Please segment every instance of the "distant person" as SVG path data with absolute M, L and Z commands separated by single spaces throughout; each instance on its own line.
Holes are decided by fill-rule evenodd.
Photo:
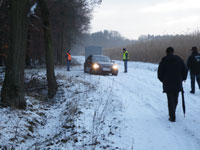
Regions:
M 197 47 L 193 46 L 195 47 L 192 47 L 191 52 L 192 50 L 192 54 L 188 57 L 187 64 L 188 70 L 190 70 L 191 85 L 191 89 L 190 93 L 194 94 L 195 92 L 195 77 L 197 82 L 197 83 L 200 89 L 200 54 L 198 52 Z
M 123 48 L 123 54 L 124 68 L 124 72 L 127 73 L 127 63 L 129 58 L 128 53 L 129 52 L 125 49 L 127 48 Z
M 70 71 L 70 69 L 71 57 L 70 50 L 68 50 L 66 54 L 67 67 L 67 71 Z
M 167 94 L 168 103 L 169 121 L 174 122 L 175 122 L 176 118 L 175 111 L 176 113 L 176 109 L 178 102 L 178 96 L 180 91 L 182 91 L 182 83 L 187 77 L 187 72 L 188 74 L 187 68 L 183 60 L 178 56 L 174 55 L 174 50 L 172 47 L 168 47 L 166 50 L 166 56 L 162 58 L 158 68 L 158 78 L 163 84 L 163 92 Z

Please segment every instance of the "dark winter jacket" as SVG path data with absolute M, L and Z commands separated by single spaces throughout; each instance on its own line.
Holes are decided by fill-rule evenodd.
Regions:
M 158 70 L 158 78 L 163 84 L 163 92 L 180 92 L 182 89 L 182 81 L 186 80 L 188 71 L 187 72 L 187 68 L 183 60 L 178 56 L 171 54 L 166 55 L 168 56 L 163 57 L 159 65 Z
M 187 66 L 189 71 L 190 69 L 190 73 L 195 75 L 199 75 L 200 73 L 200 54 L 197 54 L 199 53 L 195 51 L 191 53 L 193 54 L 191 55 L 190 55 L 187 61 Z

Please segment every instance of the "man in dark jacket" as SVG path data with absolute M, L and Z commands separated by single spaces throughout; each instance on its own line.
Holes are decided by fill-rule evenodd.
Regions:
M 173 54 L 174 53 L 174 49 L 172 47 L 168 47 L 166 50 L 166 52 L 167 56 L 163 57 L 159 65 L 158 70 L 158 78 L 163 84 L 163 92 L 167 94 L 168 103 L 169 117 L 169 121 L 174 122 L 175 122 L 176 118 L 175 111 L 176 113 L 176 109 L 178 102 L 178 98 L 179 92 L 183 89 L 182 87 L 182 83 L 185 79 L 186 81 L 188 71 L 184 62 L 180 57 Z
M 198 84 L 198 85 L 200 89 L 200 54 L 198 52 L 197 47 L 192 47 L 191 52 L 192 50 L 192 54 L 189 57 L 187 63 L 188 70 L 190 70 L 191 84 L 191 89 L 190 93 L 193 93 L 194 95 L 195 91 L 195 77 Z

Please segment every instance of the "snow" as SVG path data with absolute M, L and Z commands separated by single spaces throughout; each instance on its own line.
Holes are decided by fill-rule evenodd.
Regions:
M 0 150 L 3 146 L 12 147 L 16 149 L 65 149 L 69 150 L 78 149 L 83 150 L 92 149 L 100 149 L 140 150 L 200 150 L 200 108 L 200 92 L 196 87 L 196 94 L 190 94 L 190 81 L 189 76 L 184 84 L 186 109 L 186 117 L 184 118 L 182 107 L 181 95 L 179 95 L 179 102 L 176 113 L 177 120 L 173 123 L 168 121 L 167 97 L 162 91 L 162 85 L 157 78 L 157 64 L 134 62 L 128 62 L 128 73 L 123 72 L 123 61 L 115 61 L 119 66 L 119 72 L 118 76 L 104 75 L 91 75 L 83 72 L 83 67 L 84 57 L 78 56 L 73 56 L 73 58 L 80 62 L 81 66 L 72 66 L 71 71 L 67 72 L 65 67 L 56 67 L 56 73 L 59 78 L 58 82 L 60 83 L 59 91 L 55 99 L 47 102 L 36 101 L 35 98 L 27 95 L 27 109 L 23 111 L 17 110 L 13 110 L 9 108 L 0 108 Z M 40 75 L 45 75 L 45 69 L 39 69 Z
M 31 7 L 30 12 L 31 14 L 35 14 L 35 10 L 37 7 L 37 3 L 36 3 Z

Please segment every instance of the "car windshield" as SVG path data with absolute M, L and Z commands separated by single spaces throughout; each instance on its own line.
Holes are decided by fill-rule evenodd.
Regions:
M 104 56 L 94 56 L 93 59 L 94 62 L 110 62 L 110 59 L 108 57 Z

